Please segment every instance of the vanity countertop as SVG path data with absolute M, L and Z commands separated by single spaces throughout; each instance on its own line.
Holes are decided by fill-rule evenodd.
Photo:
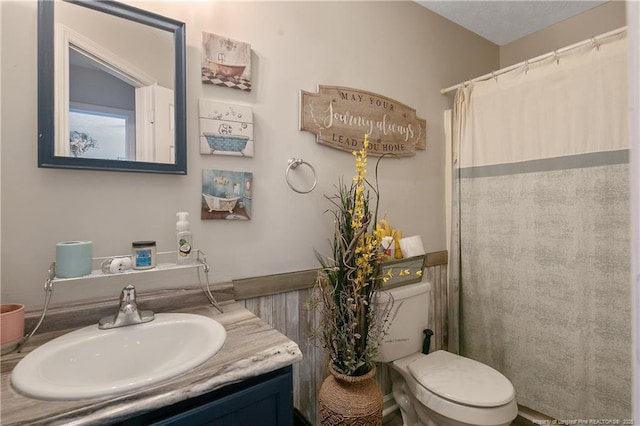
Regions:
M 188 372 L 169 380 L 125 394 L 108 397 L 74 401 L 46 401 L 29 398 L 15 391 L 10 383 L 11 369 L 29 352 L 45 342 L 69 331 L 65 330 L 51 331 L 35 335 L 27 344 L 21 353 L 13 353 L 3 356 L 1 364 L 0 413 L 0 422 L 3 426 L 32 424 L 61 425 L 94 425 L 107 424 L 191 398 L 219 388 L 293 364 L 302 359 L 301 351 L 295 343 L 234 301 L 230 300 L 220 303 L 225 313 L 218 311 L 210 305 L 199 305 L 170 311 L 198 314 L 214 318 L 224 326 L 227 332 L 227 338 L 222 349 L 206 362 Z

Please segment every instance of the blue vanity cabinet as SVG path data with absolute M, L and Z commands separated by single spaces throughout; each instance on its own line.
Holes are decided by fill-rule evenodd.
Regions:
M 222 388 L 200 396 L 148 413 L 127 420 L 117 424 L 123 426 L 139 426 L 143 425 L 168 426 L 293 426 L 292 383 L 292 368 L 289 366 L 270 373 Z

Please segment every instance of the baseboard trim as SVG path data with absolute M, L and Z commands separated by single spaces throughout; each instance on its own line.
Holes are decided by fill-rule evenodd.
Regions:
M 556 420 L 551 417 L 545 415 L 541 413 L 527 407 L 518 404 L 518 415 L 534 423 L 544 422 Z
M 236 279 L 232 280 L 235 300 L 243 300 L 252 298 L 268 296 L 276 294 L 306 289 L 314 286 L 316 277 L 319 269 L 311 269 L 264 276 Z M 446 265 L 448 261 L 448 251 L 426 253 L 425 268 L 442 265 Z
M 394 414 L 394 413 L 400 409 L 400 408 L 395 401 L 392 394 L 386 394 L 383 398 L 383 420 Z

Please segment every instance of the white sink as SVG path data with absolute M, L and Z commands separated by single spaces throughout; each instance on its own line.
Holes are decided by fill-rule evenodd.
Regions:
M 151 322 L 101 331 L 96 325 L 76 330 L 50 341 L 34 350 L 18 363 L 11 375 L 12 384 L 19 391 L 33 398 L 52 400 L 71 400 L 91 398 L 124 393 L 139 388 L 151 385 L 176 376 L 193 368 L 204 362 L 220 350 L 226 338 L 226 331 L 220 323 L 210 318 L 200 315 L 176 313 L 160 314 Z

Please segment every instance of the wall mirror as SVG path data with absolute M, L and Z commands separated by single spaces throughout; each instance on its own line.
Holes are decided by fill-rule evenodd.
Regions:
M 186 174 L 186 93 L 185 70 L 185 23 L 113 1 L 81 0 L 40 0 L 38 4 L 38 167 Z

